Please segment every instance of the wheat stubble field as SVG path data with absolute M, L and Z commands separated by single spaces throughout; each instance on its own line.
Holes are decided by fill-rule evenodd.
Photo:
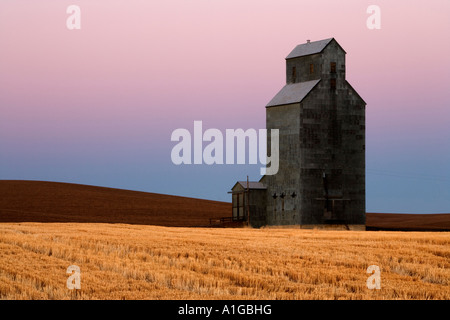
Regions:
M 0 299 L 7 299 L 375 299 L 450 299 L 450 234 L 446 232 L 370 232 L 281 229 L 245 229 L 182 228 L 117 224 L 75 223 L 0 223 Z M 78 265 L 81 270 L 81 289 L 76 297 L 66 286 L 67 277 L 66 270 L 69 265 Z M 365 272 L 369 265 L 378 265 L 381 269 L 381 290 L 369 290 L 365 284 L 370 275 Z
M 450 232 L 338 231 L 287 229 L 202 228 L 209 223 L 209 219 L 230 215 L 231 207 L 229 203 L 91 186 L 53 182 L 0 180 L 0 299 L 450 299 Z M 373 228 L 416 230 L 450 230 L 450 215 L 411 215 L 367 214 L 367 225 Z M 77 265 L 81 270 L 81 288 L 77 295 L 66 287 L 67 267 Z M 381 290 L 369 290 L 365 284 L 369 276 L 366 272 L 369 265 L 378 265 L 381 269 Z

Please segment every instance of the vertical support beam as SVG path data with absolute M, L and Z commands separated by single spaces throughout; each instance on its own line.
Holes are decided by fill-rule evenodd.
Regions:
M 247 197 L 246 201 L 247 213 L 247 225 L 250 226 L 250 220 L 249 203 L 249 179 L 247 174 L 247 194 L 246 192 Z
M 236 218 L 238 220 L 239 220 L 240 212 L 239 214 L 240 209 L 239 211 L 240 207 L 240 202 L 239 204 L 240 195 L 238 192 L 236 195 L 237 203 Z

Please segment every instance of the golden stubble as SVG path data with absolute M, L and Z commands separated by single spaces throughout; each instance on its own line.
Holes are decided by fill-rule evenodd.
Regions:
M 233 229 L 177 228 L 115 224 L 51 223 L 1 223 L 0 228 L 0 299 L 7 299 L 450 299 L 450 232 L 380 232 L 283 229 Z M 67 277 L 66 270 L 72 264 L 81 268 L 81 291 L 69 290 L 66 285 Z M 370 275 L 365 272 L 371 264 L 381 268 L 381 290 L 369 290 L 365 282 Z

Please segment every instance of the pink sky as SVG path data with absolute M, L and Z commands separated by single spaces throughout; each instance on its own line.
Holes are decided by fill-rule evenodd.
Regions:
M 367 136 L 368 168 L 397 171 L 408 160 L 407 170 L 438 175 L 444 170 L 450 177 L 450 92 L 448 88 L 450 81 L 450 42 L 447 37 L 450 26 L 450 0 L 412 1 L 334 1 L 261 1 L 202 1 L 72 0 L 44 1 L 1 0 L 0 5 L 0 127 L 0 179 L 23 179 L 62 180 L 167 193 L 152 182 L 160 170 L 147 168 L 146 163 L 157 163 L 167 169 L 166 174 L 181 175 L 181 168 L 170 169 L 170 132 L 179 127 L 191 128 L 194 120 L 203 120 L 205 126 L 221 128 L 265 128 L 265 105 L 285 83 L 284 59 L 295 46 L 306 41 L 334 37 L 347 52 L 347 79 L 367 102 Z M 366 28 L 367 6 L 375 4 L 381 7 L 381 31 Z M 81 30 L 68 30 L 66 9 L 71 3 L 81 7 Z M 230 181 L 243 178 L 227 172 L 227 181 L 217 182 L 217 189 L 203 197 L 199 188 L 197 197 L 224 199 Z M 117 170 L 132 167 L 147 174 L 147 179 L 135 183 Z M 101 176 L 95 177 L 98 164 L 112 158 L 118 160 Z M 186 182 L 183 187 L 170 193 L 183 194 L 198 187 L 194 182 Z M 69 157 L 79 159 L 76 163 L 70 162 Z M 112 171 L 121 178 L 111 178 Z M 89 175 L 82 172 L 90 167 Z M 43 164 L 36 165 L 36 158 Z

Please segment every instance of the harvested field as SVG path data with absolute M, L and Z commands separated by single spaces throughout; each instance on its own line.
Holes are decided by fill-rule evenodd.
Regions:
M 68 223 L 0 223 L 0 299 L 7 299 L 446 299 L 450 299 L 450 232 L 383 232 L 331 231 L 288 229 L 246 229 L 175 228 L 118 224 Z M 75 264 L 81 268 L 81 289 L 76 297 L 66 286 L 67 277 L 66 268 Z M 369 275 L 366 271 L 369 265 L 378 265 L 381 270 L 381 290 L 369 290 L 365 284 Z

